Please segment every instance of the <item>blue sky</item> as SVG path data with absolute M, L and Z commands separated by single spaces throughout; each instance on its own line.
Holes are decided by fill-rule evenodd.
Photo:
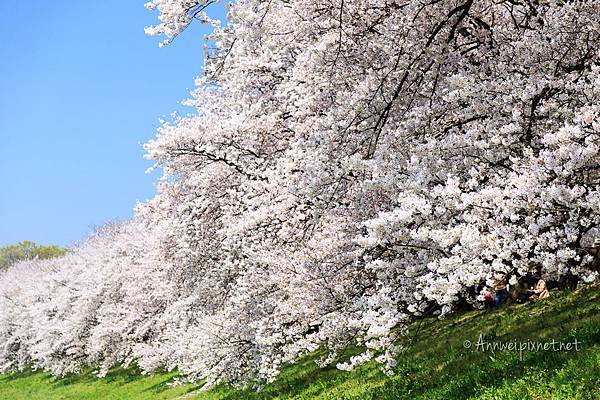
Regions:
M 192 112 L 178 104 L 186 98 L 201 68 L 203 36 L 208 30 L 196 23 L 169 47 L 158 49 L 160 38 L 144 36 L 143 27 L 157 22 L 156 15 L 143 8 L 144 0 L 72 0 L 44 1 L 0 0 L 0 169 L 0 246 L 27 239 L 46 244 L 68 245 L 83 238 L 93 227 L 112 220 L 129 218 L 136 201 L 151 199 L 159 173 L 144 174 L 151 162 L 143 159 L 142 144 L 155 135 L 159 119 L 175 111 Z

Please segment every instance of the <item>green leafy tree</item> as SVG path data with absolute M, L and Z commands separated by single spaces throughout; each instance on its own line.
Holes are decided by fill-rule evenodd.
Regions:
M 37 259 L 45 259 L 62 256 L 66 253 L 66 249 L 53 245 L 46 246 L 40 245 L 30 241 L 23 241 L 16 244 L 0 247 L 0 270 L 5 270 L 17 262 L 26 260 Z

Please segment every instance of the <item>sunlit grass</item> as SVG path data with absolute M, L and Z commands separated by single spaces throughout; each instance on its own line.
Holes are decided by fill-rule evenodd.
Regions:
M 47 373 L 33 371 L 0 376 L 0 400 L 38 400 L 70 399 L 85 400 L 106 399 L 117 400 L 174 399 L 198 388 L 191 385 L 171 387 L 167 384 L 178 374 L 174 373 L 163 373 L 150 376 L 142 376 L 135 368 L 127 369 L 118 368 L 110 372 L 106 377 L 99 379 L 90 372 L 79 375 L 72 375 L 62 378 L 56 378 Z

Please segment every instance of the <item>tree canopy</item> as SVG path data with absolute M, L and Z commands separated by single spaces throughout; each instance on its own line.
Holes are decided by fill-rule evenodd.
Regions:
M 320 362 L 348 369 L 375 357 L 392 374 L 400 335 L 405 334 L 408 322 L 427 313 L 448 314 L 459 301 L 482 307 L 481 287 L 503 278 L 513 284 L 535 271 L 550 281 L 571 274 L 589 283 L 599 276 L 587 247 L 600 223 L 599 163 L 600 132 L 600 3 L 591 1 L 376 0 L 372 1 L 242 0 L 228 4 L 228 23 L 210 20 L 211 0 L 152 0 L 146 7 L 159 11 L 160 24 L 146 29 L 149 34 L 166 35 L 166 45 L 195 19 L 215 26 L 206 43 L 204 70 L 188 103 L 196 112 L 164 123 L 155 139 L 146 145 L 149 158 L 165 171 L 155 198 L 139 206 L 132 222 L 107 227 L 64 258 L 16 265 L 0 281 L 0 364 L 6 370 L 32 364 L 58 374 L 76 371 L 89 364 L 101 364 L 100 373 L 116 364 L 136 361 L 144 371 L 177 368 L 192 379 L 237 382 L 275 379 L 282 365 L 320 347 L 330 351 Z M 354 342 L 364 346 L 362 354 L 340 360 L 341 350 Z
M 20 261 L 39 259 L 41 260 L 64 255 L 66 250 L 58 246 L 53 245 L 43 246 L 30 241 L 23 241 L 16 244 L 0 247 L 0 270 L 5 270 L 14 264 Z

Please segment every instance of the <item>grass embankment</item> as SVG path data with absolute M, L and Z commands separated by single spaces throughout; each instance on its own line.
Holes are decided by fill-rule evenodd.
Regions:
M 20 373 L 0 375 L 0 400 L 121 400 L 166 400 L 177 399 L 198 388 L 190 385 L 171 387 L 167 385 L 178 375 L 174 373 L 167 373 L 150 376 L 141 375 L 135 368 L 125 369 L 118 368 L 112 371 L 103 378 L 99 378 L 90 372 L 79 375 L 72 375 L 62 378 L 54 378 L 48 373 L 31 371 Z
M 585 399 L 600 400 L 600 287 L 594 286 L 574 292 L 552 293 L 552 297 L 541 302 L 509 306 L 491 310 L 457 313 L 441 321 L 433 318 L 422 320 L 416 338 L 399 359 L 395 376 L 388 377 L 381 373 L 378 366 L 371 363 L 348 373 L 331 368 L 319 369 L 310 357 L 296 364 L 286 367 L 277 381 L 257 392 L 251 388 L 235 389 L 223 385 L 206 392 L 199 392 L 195 397 L 185 393 L 195 390 L 193 386 L 170 388 L 166 385 L 174 375 L 164 374 L 146 378 L 130 370 L 115 370 L 106 378 L 100 379 L 87 375 L 55 379 L 43 373 L 24 373 L 0 376 L 0 399 L 129 399 L 176 399 L 182 396 L 199 400 L 272 399 L 343 399 L 347 400 L 424 399 L 478 399 L 482 400 L 511 399 L 517 400 L 530 399 Z M 530 341 L 541 343 L 562 342 L 564 346 L 577 340 L 579 350 L 564 351 L 483 351 L 476 345 L 481 334 L 487 342 L 506 343 L 510 342 L 523 343 Z M 471 348 L 464 348 L 467 340 L 471 343 Z

